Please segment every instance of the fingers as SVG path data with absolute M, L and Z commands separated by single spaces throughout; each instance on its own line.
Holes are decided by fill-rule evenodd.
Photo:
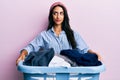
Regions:
M 101 56 L 98 56 L 98 60 L 101 61 L 102 61 L 102 60 Z
M 20 60 L 21 59 L 17 59 L 16 62 L 16 66 L 17 66 Z
M 99 55 L 98 56 L 98 60 L 102 62 L 103 62 L 103 58 Z
M 17 66 L 20 60 L 16 60 L 16 66 Z
M 22 60 L 21 56 L 20 59 L 19 57 L 16 61 L 16 67 L 21 59 Z
M 26 58 L 24 57 L 26 56 L 23 55 L 19 56 L 19 57 L 16 61 L 16 67 L 18 65 L 19 61 L 24 60 Z

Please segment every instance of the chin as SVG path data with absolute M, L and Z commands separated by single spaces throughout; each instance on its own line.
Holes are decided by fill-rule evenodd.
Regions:
M 57 25 L 61 25 L 63 23 L 54 23 Z

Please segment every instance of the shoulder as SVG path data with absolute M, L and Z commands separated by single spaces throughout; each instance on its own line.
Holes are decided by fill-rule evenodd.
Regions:
M 38 32 L 38 36 L 42 36 L 48 33 L 47 32 L 45 29 L 43 32 L 42 30 L 39 34 Z
M 45 30 L 41 32 L 40 35 L 44 35 L 48 32 Z
M 80 33 L 74 30 L 73 31 L 75 39 L 82 39 L 82 37 Z
M 73 29 L 74 36 L 80 36 L 80 33 L 74 30 Z
M 45 36 L 50 35 L 52 33 L 51 30 L 45 30 L 41 32 L 37 35 L 42 37 Z

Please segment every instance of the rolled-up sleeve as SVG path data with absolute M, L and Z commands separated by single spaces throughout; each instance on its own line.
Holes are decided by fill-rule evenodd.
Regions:
M 87 53 L 87 52 L 89 49 L 88 45 L 87 45 L 80 35 L 79 33 L 75 32 L 74 33 L 75 39 L 77 44 L 77 48 L 81 50 L 82 53 Z

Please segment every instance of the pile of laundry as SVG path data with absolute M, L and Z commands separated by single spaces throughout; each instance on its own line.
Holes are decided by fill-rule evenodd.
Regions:
M 96 54 L 86 53 L 82 54 L 84 53 L 81 53 L 79 49 L 73 49 L 61 50 L 60 54 L 58 54 L 54 53 L 54 49 L 52 48 L 48 48 L 50 49 L 40 49 L 39 51 L 35 52 L 31 52 L 25 59 L 23 63 L 24 65 L 33 66 L 46 66 L 51 67 L 62 66 L 69 67 L 73 66 L 71 67 L 82 66 L 97 66 L 102 65 L 102 62 L 98 60 L 98 56 Z

